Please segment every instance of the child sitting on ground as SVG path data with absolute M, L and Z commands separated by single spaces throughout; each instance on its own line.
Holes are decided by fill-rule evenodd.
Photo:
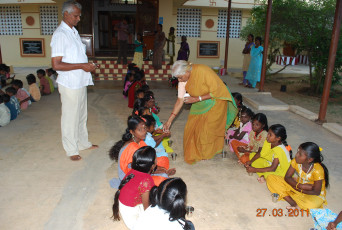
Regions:
M 21 112 L 20 107 L 19 101 L 17 99 L 15 95 L 16 95 L 16 89 L 13 87 L 9 87 L 5 89 L 6 93 L 6 94 L 10 96 L 10 102 L 13 106 L 14 105 L 16 112 L 17 116 Z
M 12 120 L 16 119 L 18 114 L 17 113 L 17 109 L 16 111 L 15 105 L 10 102 L 10 96 L 6 94 L 4 94 L 3 96 L 2 94 L 3 100 L 5 104 L 8 108 L 10 110 L 11 118 L 10 120 Z
M 176 173 L 176 169 L 172 168 L 173 169 L 169 169 L 169 160 L 168 155 L 165 150 L 161 142 L 162 142 L 163 138 L 168 137 L 172 134 L 170 133 L 163 133 L 157 136 L 153 135 L 155 130 L 155 122 L 154 118 L 150 115 L 143 115 L 142 118 L 146 120 L 145 122 L 147 130 L 147 132 L 145 140 L 144 140 L 146 144 L 152 147 L 156 150 L 157 158 L 157 164 L 159 169 L 164 169 L 166 173 L 159 173 L 159 178 L 158 182 L 155 178 L 154 180 L 157 186 L 164 180 L 168 178 L 170 175 L 174 175 Z M 156 176 L 158 175 L 153 175 Z
M 321 152 L 321 148 L 316 144 L 312 142 L 305 142 L 300 145 L 296 154 L 295 159 L 292 160 L 284 178 L 277 175 L 269 175 L 267 179 L 267 185 L 271 193 L 275 193 L 279 194 L 279 200 L 285 200 L 291 205 L 286 208 L 289 209 L 304 209 L 302 210 L 323 208 L 323 205 L 327 205 L 326 196 L 326 189 L 329 185 L 329 172 L 325 165 L 322 163 L 323 159 Z M 299 176 L 297 177 L 293 177 L 295 173 Z
M 254 115 L 254 114 L 251 109 L 247 108 L 248 107 L 243 106 L 240 113 L 240 127 L 234 131 L 232 130 L 228 130 L 226 137 L 227 142 L 229 143 L 230 149 L 233 152 L 239 157 L 240 157 L 238 154 L 237 147 L 241 146 L 243 144 L 247 145 L 249 142 L 249 134 L 252 130 L 252 124 L 251 120 Z
M 292 152 L 286 141 L 287 136 L 285 127 L 279 124 L 275 124 L 277 125 L 272 125 L 269 129 L 266 141 L 265 141 L 260 154 L 251 154 L 250 157 L 251 161 L 246 163 L 246 168 L 247 172 L 252 173 L 257 173 L 259 176 L 258 181 L 263 184 L 269 175 L 278 175 L 284 177 L 290 165 L 292 157 Z
M 129 89 L 132 83 L 133 83 L 134 77 L 131 73 L 126 75 L 128 80 L 125 82 L 123 92 L 124 98 L 127 98 Z
M 10 115 L 10 110 L 8 108 L 5 104 L 3 100 L 3 96 L 0 96 L 0 127 L 2 127 L 10 123 L 11 113 Z
M 39 89 L 36 83 L 36 79 L 34 75 L 32 74 L 30 74 L 26 76 L 26 77 L 29 87 L 30 100 L 33 102 L 36 102 L 40 100 L 41 96 L 40 90 Z
M 49 81 L 45 76 L 45 71 L 43 69 L 39 69 L 38 71 L 37 69 L 37 77 L 39 78 L 40 82 L 40 87 L 39 85 L 40 92 L 42 96 L 49 95 L 52 93 L 51 88 Z M 54 88 L 52 84 L 51 82 L 52 87 L 53 88 Z M 51 81 L 51 79 L 49 80 Z
M 58 88 L 58 83 L 56 82 L 57 78 L 57 77 L 56 73 L 57 74 L 55 70 L 51 68 L 50 67 L 47 71 L 47 74 L 49 78 L 50 78 L 55 89 Z
M 236 147 L 240 157 L 239 160 L 240 163 L 245 164 L 248 160 L 249 162 L 249 154 L 254 152 L 259 154 L 261 150 L 265 140 L 266 140 L 268 129 L 267 119 L 266 115 L 262 113 L 258 113 L 253 117 L 252 122 L 252 130 L 249 135 L 249 141 L 248 145 Z
M 28 91 L 27 90 L 23 88 L 23 82 L 20 80 L 14 80 L 12 84 L 13 86 L 17 91 L 16 96 L 19 102 L 21 110 L 24 110 L 28 108 L 28 107 L 31 103 L 30 99 L 30 95 Z

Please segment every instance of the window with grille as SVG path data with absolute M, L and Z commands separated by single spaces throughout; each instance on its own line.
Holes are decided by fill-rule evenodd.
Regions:
M 41 31 L 41 35 L 52 35 L 58 26 L 58 7 L 56 6 L 40 6 L 40 13 Z
M 23 33 L 22 28 L 21 13 L 20 6 L 0 6 L 0 35 L 22 35 Z
M 201 25 L 201 9 L 200 9 L 179 8 L 178 10 L 177 8 L 177 36 L 198 37 L 200 37 Z
M 242 11 L 240 10 L 232 10 L 231 13 L 230 22 L 230 26 L 229 37 L 232 38 L 239 38 L 240 36 L 241 27 L 242 15 Z M 217 37 L 220 38 L 224 38 L 226 37 L 227 23 L 227 19 L 228 11 L 226 10 L 219 10 L 218 19 Z

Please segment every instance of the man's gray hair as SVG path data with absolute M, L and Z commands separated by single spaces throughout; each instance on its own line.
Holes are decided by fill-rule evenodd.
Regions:
M 76 7 L 81 10 L 82 10 L 82 5 L 79 3 L 75 1 L 71 0 L 64 2 L 62 8 L 62 15 L 63 17 L 65 12 L 66 12 L 70 13 L 69 14 L 73 12 L 74 8 L 75 7 Z
M 174 63 L 172 67 L 172 76 L 178 77 L 176 76 L 184 75 L 187 71 L 191 71 L 192 67 L 191 66 L 192 64 L 186 61 L 182 60 L 179 60 L 175 62 Z

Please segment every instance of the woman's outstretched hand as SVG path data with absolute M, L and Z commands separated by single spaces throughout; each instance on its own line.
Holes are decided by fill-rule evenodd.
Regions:
M 190 96 L 191 97 L 184 97 L 184 103 L 188 104 L 192 104 L 198 102 L 199 100 L 199 98 L 198 97 L 194 97 Z

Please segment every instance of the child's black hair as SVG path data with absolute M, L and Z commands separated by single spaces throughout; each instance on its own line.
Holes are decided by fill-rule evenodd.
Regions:
M 12 86 L 5 89 L 6 94 L 7 93 L 11 93 L 12 95 L 16 95 L 17 91 L 14 87 L 13 87 Z
M 4 94 L 2 95 L 4 103 L 8 103 L 10 100 L 10 96 L 6 94 Z
M 149 85 L 145 84 L 146 85 L 143 85 L 139 88 L 145 92 L 149 91 L 150 89 Z
M 137 116 L 142 116 L 146 108 L 145 107 L 145 100 L 142 98 L 137 98 L 135 101 L 133 108 L 132 115 L 132 116 L 136 115 Z
M 136 65 L 136 64 L 132 62 L 133 63 L 128 64 L 128 70 L 133 70 L 133 69 Z
M 36 77 L 32 74 L 30 74 L 26 76 L 27 81 L 29 85 L 34 84 L 32 83 L 36 83 Z
M 150 171 L 152 166 L 154 165 L 156 157 L 156 153 L 155 149 L 149 146 L 144 146 L 135 151 L 135 152 L 132 159 L 132 169 L 142 172 L 147 173 L 151 172 Z
M 152 99 L 155 99 L 154 94 L 152 91 L 146 91 L 144 94 L 144 99 L 146 102 Z
M 259 113 L 255 114 L 255 115 L 252 120 L 256 120 L 260 122 L 260 123 L 264 125 L 264 126 L 263 130 L 268 131 L 268 123 L 266 115 L 262 113 Z
M 152 167 L 155 163 L 156 156 L 156 152 L 155 149 L 149 146 L 144 146 L 135 151 L 132 161 L 132 169 L 136 170 L 137 171 L 145 173 L 149 173 L 150 172 Z M 121 189 L 134 177 L 134 174 L 130 174 L 123 180 L 122 180 L 116 193 L 115 194 L 114 199 L 114 203 L 112 208 L 113 214 L 113 218 L 118 221 L 120 220 L 119 211 L 119 197 Z
M 243 104 L 243 98 L 241 94 L 237 92 L 233 92 L 232 94 L 233 98 L 237 100 L 238 101 L 240 101 L 239 105 L 238 103 L 237 106 L 238 108 L 242 108 Z
M 242 108 L 240 114 L 244 113 L 248 114 L 246 115 L 248 116 L 252 119 L 254 116 L 254 112 L 249 108 L 245 106 L 242 106 Z
M 140 71 L 136 71 L 138 72 L 135 72 L 134 77 L 134 81 L 141 81 L 143 78 L 143 76 Z
M 140 88 L 135 92 L 135 98 L 137 98 L 140 93 L 145 93 L 145 91 Z
M 156 121 L 152 115 L 145 115 L 141 116 L 147 121 L 145 121 L 146 127 L 149 127 L 155 124 L 156 122 Z
M 0 103 L 1 105 L 4 101 L 3 95 L 0 95 Z
M 39 69 L 35 72 L 38 74 L 42 74 L 44 77 L 46 74 L 45 70 L 41 69 Z
M 10 72 L 10 67 L 5 64 L 0 64 L 0 70 L 3 71 L 8 72 L 6 73 Z
M 117 161 L 118 161 L 119 153 L 124 144 L 132 138 L 132 134 L 130 133 L 131 129 L 133 132 L 137 127 L 139 123 L 144 122 L 139 116 L 130 116 L 128 119 L 127 126 L 128 126 L 125 132 L 122 136 L 121 140 L 115 143 L 111 148 L 109 151 L 109 155 L 110 159 Z
M 325 176 L 325 187 L 328 188 L 329 186 L 329 172 L 326 166 L 322 163 L 324 159 L 323 155 L 322 155 L 319 147 L 316 143 L 310 142 L 304 142 L 306 143 L 302 143 L 299 147 L 300 148 L 306 152 L 308 158 L 313 158 L 313 162 L 311 163 L 318 163 L 323 167 Z
M 47 72 L 52 73 L 50 74 L 55 74 L 56 72 L 53 68 L 49 68 L 48 70 L 47 68 Z
M 247 35 L 252 37 L 252 41 L 254 41 L 254 35 L 252 34 Z
M 181 178 L 171 178 L 162 182 L 158 187 L 154 186 L 150 191 L 150 196 L 149 194 L 151 206 L 154 207 L 158 204 L 158 207 L 169 212 L 169 221 L 173 221 L 177 220 L 181 218 L 185 218 L 186 210 L 186 206 L 187 186 Z
M 23 82 L 21 80 L 15 79 L 14 81 L 13 79 L 12 85 L 14 85 L 18 87 L 19 88 L 23 88 Z
M 286 142 L 287 136 L 286 129 L 283 125 L 279 124 L 275 124 L 270 126 L 269 130 L 272 130 L 273 134 L 274 133 L 276 137 L 280 137 L 281 138 L 280 141 L 281 141 L 283 145 L 287 147 L 288 145 L 287 140 Z M 289 151 L 290 155 L 291 160 L 292 158 L 292 150 Z

